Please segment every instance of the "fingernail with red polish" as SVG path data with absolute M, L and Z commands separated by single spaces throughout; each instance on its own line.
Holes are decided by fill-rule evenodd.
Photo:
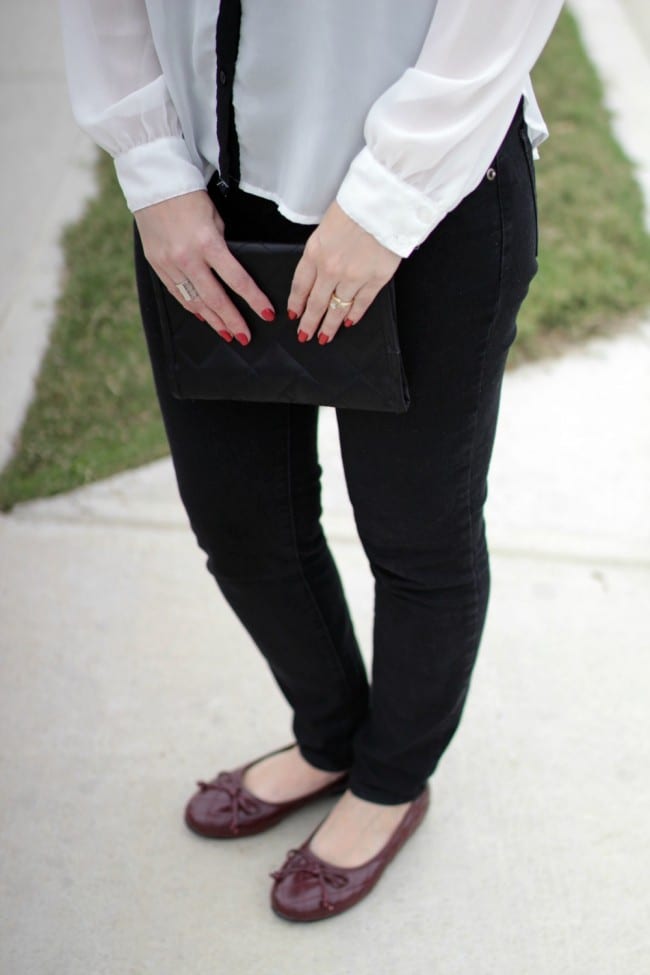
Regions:
M 261 313 L 261 317 L 265 320 L 269 322 L 275 320 L 275 311 L 271 308 L 265 308 Z
M 195 312 L 194 314 L 197 319 L 202 322 L 205 322 L 205 320 L 200 314 Z
M 288 309 L 287 314 L 288 318 L 292 321 L 296 320 L 298 316 L 296 312 L 290 309 Z
M 223 330 L 219 330 L 218 333 L 225 341 L 229 343 L 232 341 L 232 337 L 230 333 L 227 331 Z
M 324 345 L 328 343 L 329 339 L 328 335 L 324 334 L 325 333 L 320 333 L 318 336 L 318 341 L 320 345 Z
M 350 319 L 346 319 L 343 324 L 347 328 L 353 325 L 355 323 Z
M 298 337 L 298 341 L 302 343 L 306 342 L 308 339 L 308 334 L 302 330 L 298 330 L 297 337 Z
M 239 343 L 245 346 L 249 343 L 250 339 L 245 333 L 236 333 L 236 337 Z

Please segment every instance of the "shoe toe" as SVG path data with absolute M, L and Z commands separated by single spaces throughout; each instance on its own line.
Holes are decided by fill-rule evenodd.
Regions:
M 271 906 L 275 912 L 285 918 L 292 920 L 314 920 L 328 916 L 332 912 L 323 905 L 322 892 L 318 883 L 314 878 L 293 874 L 275 882 L 271 892 Z
M 332 866 L 314 855 L 306 844 L 299 849 L 291 850 L 281 869 L 271 874 L 275 881 L 271 891 L 271 906 L 276 913 L 287 919 L 297 921 L 312 921 L 326 918 L 345 909 L 348 905 L 353 888 L 350 882 L 350 874 L 355 872 Z
M 185 806 L 185 822 L 192 830 L 205 836 L 212 836 L 231 835 L 232 809 L 227 796 L 215 792 L 203 791 L 193 796 Z

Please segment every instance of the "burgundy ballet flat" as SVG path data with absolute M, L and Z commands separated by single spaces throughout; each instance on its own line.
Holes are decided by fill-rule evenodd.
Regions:
M 248 768 L 273 754 L 296 747 L 289 745 L 231 771 L 221 771 L 212 781 L 198 781 L 199 790 L 188 802 L 185 809 L 185 823 L 194 832 L 206 838 L 237 838 L 256 834 L 271 828 L 291 813 L 313 801 L 323 797 L 342 793 L 347 786 L 348 774 L 344 773 L 334 782 L 294 800 L 280 803 L 268 802 L 254 795 L 243 786 L 243 777 Z
M 383 848 L 375 857 L 358 867 L 350 868 L 335 866 L 324 861 L 310 850 L 309 843 L 313 835 L 298 849 L 289 851 L 287 858 L 281 869 L 270 874 L 275 880 L 271 893 L 271 905 L 276 914 L 288 920 L 301 922 L 321 920 L 344 912 L 362 900 L 374 887 L 386 868 L 423 820 L 430 803 L 430 791 L 428 785 L 421 794 L 411 803 L 404 816 Z

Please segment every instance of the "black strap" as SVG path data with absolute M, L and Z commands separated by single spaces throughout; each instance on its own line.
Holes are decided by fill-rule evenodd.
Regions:
M 240 36 L 241 14 L 241 0 L 221 0 L 216 28 L 216 62 L 217 66 L 216 89 L 216 129 L 219 148 L 219 188 L 225 193 L 231 183 L 238 184 L 240 179 L 240 167 L 239 146 L 236 129 L 233 101 L 233 86 Z

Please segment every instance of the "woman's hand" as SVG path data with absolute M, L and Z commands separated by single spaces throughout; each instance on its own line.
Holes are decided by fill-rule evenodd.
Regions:
M 207 322 L 229 343 L 234 336 L 244 346 L 250 341 L 250 332 L 244 320 L 213 273 L 212 269 L 266 321 L 272 321 L 275 316 L 271 303 L 228 249 L 223 236 L 224 223 L 206 191 L 197 191 L 182 195 L 136 211 L 134 215 L 147 259 L 170 292 L 185 308 Z M 189 300 L 183 297 L 177 286 L 181 282 L 194 287 L 198 296 Z
M 307 241 L 303 255 L 296 269 L 288 302 L 289 318 L 301 318 L 298 334 L 299 341 L 308 341 L 318 331 L 318 342 L 323 345 L 332 340 L 342 323 L 348 326 L 357 324 L 380 290 L 393 276 L 401 261 L 400 257 L 380 244 L 374 237 L 365 231 L 334 202 L 328 209 L 320 224 Z M 352 299 L 352 304 L 334 308 L 329 306 L 334 292 L 344 303 Z

